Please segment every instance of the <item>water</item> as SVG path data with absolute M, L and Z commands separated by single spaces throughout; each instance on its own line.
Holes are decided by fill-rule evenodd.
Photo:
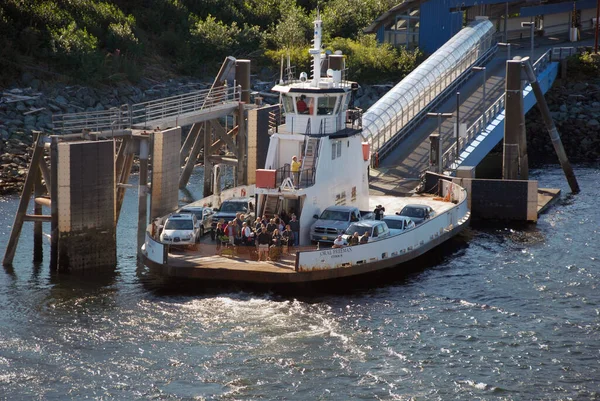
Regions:
M 600 400 L 600 257 L 599 168 L 581 166 L 575 169 L 583 193 L 568 197 L 568 187 L 560 169 L 554 167 L 533 171 L 541 186 L 563 188 L 563 197 L 536 225 L 471 229 L 468 245 L 442 257 L 441 261 L 405 278 L 339 294 L 305 298 L 247 292 L 180 294 L 165 294 L 147 287 L 136 273 L 135 255 L 136 191 L 129 191 L 119 227 L 118 267 L 105 275 L 59 276 L 49 274 L 47 248 L 42 266 L 32 265 L 32 224 L 26 224 L 13 269 L 0 270 L 0 400 L 147 400 Z M 0 199 L 0 251 L 4 251 L 18 200 L 15 196 Z

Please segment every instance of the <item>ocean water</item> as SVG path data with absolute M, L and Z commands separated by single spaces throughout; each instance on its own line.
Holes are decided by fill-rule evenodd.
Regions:
M 600 214 L 598 210 L 600 166 L 575 166 L 582 193 L 571 196 L 561 169 L 551 166 L 531 172 L 541 187 L 558 187 L 564 191 L 560 200 L 534 225 L 500 225 L 472 227 L 453 249 L 446 249 L 431 262 L 409 275 L 337 294 L 306 296 L 237 291 L 204 291 L 180 293 L 163 291 L 148 284 L 136 265 L 135 234 L 137 200 L 135 191 L 128 192 L 119 226 L 118 266 L 103 274 L 59 275 L 49 272 L 47 243 L 42 264 L 32 264 L 32 225 L 26 223 L 13 268 L 0 270 L 0 400 L 491 400 L 600 400 Z M 0 198 L 0 250 L 3 254 L 19 199 L 15 196 Z

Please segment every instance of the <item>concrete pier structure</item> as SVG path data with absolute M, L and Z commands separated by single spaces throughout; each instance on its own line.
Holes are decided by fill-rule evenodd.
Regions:
M 91 267 L 116 265 L 116 218 L 115 173 L 114 161 L 115 153 L 114 140 L 105 141 L 68 142 L 58 143 L 58 230 L 59 234 L 58 245 L 58 265 L 60 269 L 81 270 Z

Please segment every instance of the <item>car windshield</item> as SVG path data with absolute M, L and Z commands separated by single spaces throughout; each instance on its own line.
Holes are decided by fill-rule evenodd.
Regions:
M 183 209 L 182 208 L 181 213 L 188 213 L 195 214 L 197 218 L 201 219 L 203 215 L 203 213 L 202 209 L 195 209 L 191 210 Z
M 411 217 L 423 218 L 425 215 L 424 210 L 421 208 L 407 206 L 405 207 L 404 207 L 400 213 L 401 215 Z
M 385 219 L 384 217 L 384 220 L 390 229 L 403 229 L 403 226 L 404 220 L 390 219 Z
M 353 235 L 357 231 L 359 235 L 363 235 L 366 231 L 371 232 L 371 227 L 366 226 L 364 225 L 356 224 L 352 224 L 347 228 L 345 233 L 349 235 Z
M 219 210 L 222 212 L 244 212 L 247 210 L 244 202 L 224 202 Z
M 193 225 L 192 220 L 184 219 L 186 220 L 173 220 L 169 219 L 166 224 L 165 226 L 165 230 L 193 230 Z
M 325 220 L 347 221 L 349 221 L 349 212 L 327 210 L 326 210 L 321 214 L 320 219 Z

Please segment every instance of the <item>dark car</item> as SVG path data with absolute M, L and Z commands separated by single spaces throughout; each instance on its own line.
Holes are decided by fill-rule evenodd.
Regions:
M 254 198 L 248 197 L 239 198 L 233 197 L 222 202 L 219 208 L 214 208 L 215 213 L 212 217 L 212 223 L 211 238 L 215 240 L 215 234 L 217 223 L 220 221 L 227 222 L 235 219 L 237 213 L 244 213 L 246 221 L 254 221 L 255 215 L 253 203 L 254 203 Z
M 185 206 L 179 210 L 179 213 L 190 213 L 195 215 L 197 220 L 200 224 L 199 236 L 202 237 L 204 234 L 212 229 L 213 209 L 209 207 L 199 206 Z
M 431 207 L 427 205 L 415 204 L 410 204 L 403 207 L 401 211 L 396 213 L 397 215 L 402 216 L 408 217 L 417 225 L 418 225 L 431 218 L 436 214 Z

